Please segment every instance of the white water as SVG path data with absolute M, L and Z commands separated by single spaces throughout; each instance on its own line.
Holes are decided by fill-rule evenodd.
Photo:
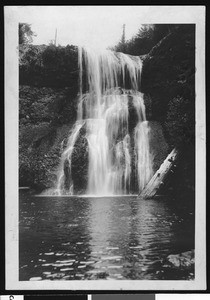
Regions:
M 77 121 L 69 137 L 67 145 L 62 155 L 56 190 L 56 194 L 74 194 L 73 182 L 71 176 L 71 163 L 73 149 L 82 127 L 86 127 L 86 137 L 88 144 L 88 153 L 89 157 L 88 166 L 88 180 L 86 194 L 91 195 L 102 196 L 128 194 L 132 192 L 131 187 L 131 177 L 133 172 L 137 179 L 138 185 L 138 190 L 142 190 L 151 177 L 153 172 L 152 167 L 152 161 L 149 146 L 149 128 L 146 117 L 143 94 L 139 92 L 142 63 L 139 57 L 128 56 L 122 53 L 115 53 L 111 51 L 106 51 L 99 53 L 89 49 L 80 48 L 78 58 L 80 73 L 80 83 Z M 133 132 L 129 132 L 129 100 L 136 112 L 137 118 L 137 122 Z M 69 188 L 64 187 L 65 178 L 64 167 L 68 165 L 70 177 Z M 86 76 L 85 83 L 82 81 L 84 71 Z M 83 88 L 85 84 L 87 93 L 83 94 Z M 132 157 L 135 157 L 135 161 L 132 165 Z M 125 90 L 128 84 L 130 90 Z
M 72 195 L 73 193 L 73 183 L 71 179 L 71 158 L 74 147 L 74 145 L 78 137 L 80 129 L 81 129 L 85 122 L 79 121 L 77 122 L 76 122 L 68 139 L 67 145 L 65 149 L 62 154 L 61 158 L 61 162 L 58 174 L 57 186 L 53 194 L 59 194 L 57 195 L 67 194 L 65 193 Z M 70 176 L 70 180 L 69 187 L 67 190 L 64 185 L 65 181 L 64 166 L 67 161 L 68 164 Z M 62 145 L 63 147 L 63 142 Z

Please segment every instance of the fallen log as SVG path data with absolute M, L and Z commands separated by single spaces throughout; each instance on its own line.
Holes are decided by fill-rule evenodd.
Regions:
M 160 189 L 164 184 L 164 182 L 170 171 L 173 172 L 172 168 L 173 168 L 174 165 L 178 155 L 178 150 L 174 148 L 161 165 L 159 169 L 156 172 L 142 191 L 138 196 L 139 198 L 150 199 L 157 195 L 157 194 Z

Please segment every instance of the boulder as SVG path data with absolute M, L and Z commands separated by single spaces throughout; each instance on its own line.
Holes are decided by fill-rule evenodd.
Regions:
M 172 254 L 168 256 L 167 257 L 163 266 L 164 267 L 169 267 L 177 269 L 190 269 L 194 268 L 195 261 L 194 260 L 194 250 L 190 250 L 179 254 Z

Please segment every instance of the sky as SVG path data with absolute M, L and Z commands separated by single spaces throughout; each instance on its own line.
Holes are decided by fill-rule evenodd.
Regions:
M 145 7 L 124 6 L 18 6 L 18 21 L 31 24 L 31 28 L 37 35 L 34 39 L 33 44 L 49 44 L 49 42 L 55 38 L 55 32 L 57 27 L 57 43 L 63 46 L 70 44 L 85 46 L 89 46 L 101 48 L 105 48 L 116 45 L 119 41 L 122 35 L 123 29 L 123 24 L 125 24 L 125 35 L 126 39 L 129 39 L 137 33 L 141 26 L 141 16 L 149 9 Z
M 27 23 L 31 24 L 31 28 L 37 35 L 34 39 L 34 44 L 47 44 L 55 38 L 55 32 L 57 27 L 57 43 L 63 46 L 70 44 L 105 49 L 103 48 L 111 47 L 117 44 L 122 36 L 123 28 L 123 24 L 125 24 L 125 35 L 126 41 L 136 35 L 142 24 L 171 23 L 194 23 L 199 20 L 202 7 L 198 9 L 194 6 L 148 6 L 142 5 L 136 6 L 132 5 L 122 6 L 96 6 L 92 5 L 86 6 L 77 5 L 63 6 L 9 6 L 11 20 L 15 18 L 17 22 Z

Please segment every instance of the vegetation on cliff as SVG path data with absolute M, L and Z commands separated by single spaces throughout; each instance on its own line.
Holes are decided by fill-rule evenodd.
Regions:
M 176 29 L 179 25 L 175 24 L 142 24 L 141 28 L 137 31 L 139 32 L 129 40 L 125 41 L 124 32 L 120 41 L 113 49 L 113 50 L 121 52 L 132 55 L 137 55 L 137 56 L 141 55 L 148 54 L 153 47 L 161 40 L 165 37 L 170 33 Z
M 51 44 L 47 46 L 45 45 L 28 45 L 24 44 L 19 46 L 19 76 L 20 84 L 41 87 L 49 87 L 60 88 L 71 87 L 77 89 L 78 80 L 77 51 L 77 47 L 72 45 L 67 45 L 66 47 L 58 46 Z

